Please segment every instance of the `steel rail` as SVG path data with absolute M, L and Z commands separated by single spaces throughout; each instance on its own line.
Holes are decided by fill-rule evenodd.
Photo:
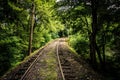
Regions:
M 59 42 L 58 41 L 57 48 L 57 54 L 56 52 L 57 56 L 58 62 L 59 67 L 62 77 L 63 80 L 65 80 L 65 77 L 63 72 L 61 63 L 59 55 L 59 51 L 58 46 L 59 46 Z
M 44 50 L 44 47 L 40 52 L 36 59 L 34 60 L 26 71 L 23 75 L 20 80 L 24 80 L 24 79 L 29 72 L 29 71 L 37 61 L 38 59 L 42 54 Z

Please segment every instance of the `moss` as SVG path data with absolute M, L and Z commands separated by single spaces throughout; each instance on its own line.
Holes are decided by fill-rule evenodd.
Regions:
M 42 59 L 42 64 L 44 64 L 44 66 L 40 68 L 40 76 L 41 76 L 43 80 L 57 80 L 57 71 L 56 67 L 57 69 L 57 64 L 56 60 L 55 56 L 56 57 L 52 49 L 49 53 L 47 53 L 46 57 L 43 61 Z

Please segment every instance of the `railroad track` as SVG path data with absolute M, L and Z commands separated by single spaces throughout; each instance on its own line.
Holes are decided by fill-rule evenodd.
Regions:
M 64 45 L 65 41 L 64 37 L 63 39 L 59 39 L 52 42 L 48 45 L 47 45 L 43 48 L 40 50 L 39 51 L 39 52 L 28 59 L 28 60 L 12 71 L 4 76 L 1 80 L 45 80 L 45 78 L 41 78 L 42 76 L 40 75 L 41 71 L 40 72 L 40 67 L 45 66 L 40 62 L 43 58 L 44 59 L 45 56 L 48 55 L 47 53 L 51 52 L 49 51 L 53 49 L 55 51 L 53 51 L 56 56 L 55 59 L 56 57 L 57 67 L 57 75 L 58 73 L 56 80 L 88 80 L 90 79 L 82 79 L 82 78 L 80 79 L 79 76 L 81 76 L 77 74 L 80 74 L 75 72 L 80 72 L 76 70 L 79 70 L 74 68 L 76 68 L 74 64 L 75 62 L 74 57 L 69 51 L 71 50 L 65 49 Z M 48 56 L 47 58 L 49 58 Z M 45 69 L 44 67 L 43 69 Z
M 71 54 L 69 54 L 65 51 L 64 51 L 62 46 L 64 45 L 62 43 L 66 42 L 65 41 L 65 39 L 59 40 L 59 43 L 57 45 L 57 56 L 59 65 L 60 71 L 62 78 L 61 80 L 78 80 L 78 79 L 74 70 L 70 61 L 68 60 L 72 59 Z
M 39 69 L 40 65 L 39 62 L 41 58 L 41 56 L 45 55 L 42 53 L 47 53 L 45 52 L 46 50 L 44 49 L 48 49 L 47 48 L 50 44 L 48 45 L 44 48 L 43 48 L 36 54 L 31 57 L 25 62 L 15 69 L 9 73 L 4 76 L 1 80 L 41 80 L 39 75 L 38 72 L 39 74 Z M 61 42 L 64 42 L 65 40 L 66 39 L 62 39 L 58 40 L 55 41 L 57 41 L 56 43 L 56 47 L 55 49 L 56 55 L 58 62 L 59 71 L 58 72 L 58 78 L 56 79 L 61 80 L 76 80 L 75 77 L 75 76 L 70 63 L 66 59 L 64 56 L 65 55 L 63 51 L 62 50 Z
M 0 79 L 1 80 L 33 80 L 31 75 L 35 74 L 36 76 L 35 72 L 34 72 L 30 70 L 36 69 L 36 65 L 39 63 L 38 61 L 42 55 L 45 48 L 47 48 L 47 46 L 51 45 L 50 44 L 49 42 L 49 44 L 44 47 L 44 48 L 40 49 L 37 53 L 32 56 L 27 60 L 14 69 L 10 71 L 10 72 L 6 74 L 1 78 Z

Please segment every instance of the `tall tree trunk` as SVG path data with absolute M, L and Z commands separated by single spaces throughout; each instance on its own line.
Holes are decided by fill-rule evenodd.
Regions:
M 91 2 L 92 6 L 91 4 L 92 12 L 92 32 L 91 32 L 89 40 L 90 40 L 90 52 L 91 62 L 93 66 L 94 67 L 95 67 L 97 63 L 96 62 L 96 41 L 97 27 L 97 8 L 96 4 L 97 6 L 97 1 L 95 0 L 91 0 Z
M 96 56 L 95 43 L 96 39 L 95 41 L 95 36 L 92 32 L 89 38 L 90 42 L 90 54 L 91 62 L 94 68 L 96 65 Z
M 105 52 L 106 40 L 106 31 L 109 27 L 110 22 L 108 20 L 107 25 L 108 26 L 104 29 L 102 37 L 103 42 L 102 43 L 102 50 L 103 62 L 103 68 L 106 68 L 106 64 L 105 66 L 106 60 Z
M 103 60 L 103 66 L 102 66 L 104 70 L 105 66 L 105 49 L 106 39 L 105 30 L 103 33 L 103 39 L 102 48 Z
M 103 67 L 103 60 L 101 54 L 100 48 L 98 46 L 96 42 L 96 49 L 99 61 L 100 61 L 101 67 Z
M 29 18 L 31 18 L 30 22 L 31 20 L 30 26 L 30 30 L 29 43 L 29 50 L 28 48 L 29 52 L 28 50 L 28 55 L 30 55 L 32 51 L 32 45 L 33 35 L 33 31 L 35 20 L 34 21 L 35 15 L 35 5 L 33 1 L 32 6 L 31 13 L 31 17 Z

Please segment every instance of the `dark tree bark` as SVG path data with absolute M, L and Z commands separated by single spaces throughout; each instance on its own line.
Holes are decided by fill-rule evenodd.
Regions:
M 102 50 L 103 62 L 103 66 L 101 67 L 105 68 L 105 61 L 106 63 L 105 58 L 105 49 L 106 39 L 106 35 L 104 30 L 103 35 L 103 39 L 102 37 L 103 41 L 102 46 Z
M 33 1 L 31 12 L 31 17 L 30 30 L 29 43 L 29 50 L 28 48 L 29 52 L 28 50 L 28 55 L 30 55 L 32 51 L 32 45 L 33 35 L 33 31 L 35 20 L 34 21 L 35 15 L 35 5 Z
M 92 16 L 92 31 L 90 35 L 90 40 L 89 38 L 90 42 L 90 54 L 91 62 L 93 66 L 94 67 L 95 67 L 97 63 L 96 62 L 96 41 L 97 27 L 97 8 L 96 4 L 97 6 L 97 1 L 95 0 L 91 0 Z
M 105 49 L 106 43 L 106 32 L 110 25 L 110 23 L 111 22 L 107 21 L 107 27 L 103 30 L 102 39 L 102 52 L 103 62 L 103 66 L 102 66 L 105 70 L 106 66 L 105 64 L 106 62 Z
M 97 63 L 96 62 L 96 55 L 95 42 L 96 41 L 94 33 L 91 33 L 90 37 L 89 41 L 90 39 L 90 54 L 91 62 L 93 66 L 94 67 L 95 67 Z
M 98 46 L 96 42 L 96 51 L 98 56 L 99 62 L 100 60 L 101 67 L 103 67 L 103 60 L 101 54 L 100 48 Z
M 97 44 L 96 39 L 97 34 L 99 30 L 98 26 L 98 22 L 96 21 L 98 21 L 97 14 L 97 10 L 98 6 L 96 5 L 98 5 L 98 1 L 96 0 L 91 0 L 92 16 L 92 31 L 90 37 L 90 52 L 91 62 L 94 68 L 98 68 L 95 66 L 97 66 L 96 55 L 97 52 L 98 58 L 99 60 L 101 65 L 103 65 L 103 60 L 101 54 L 101 52 Z

